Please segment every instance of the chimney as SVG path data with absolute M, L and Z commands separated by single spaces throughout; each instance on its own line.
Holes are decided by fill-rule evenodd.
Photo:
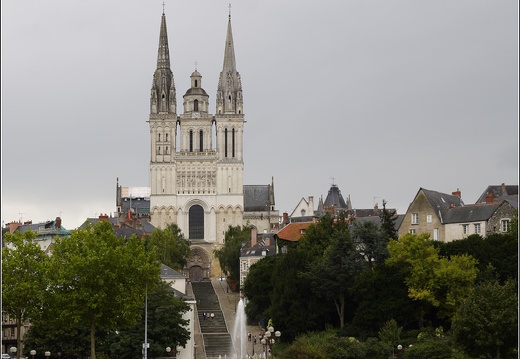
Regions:
M 15 230 L 23 224 L 21 222 L 17 222 L 15 221 L 13 222 L 12 222 L 8 224 L 9 226 L 9 231 L 10 233 L 14 233 Z
M 60 217 L 56 217 L 55 226 L 56 224 L 56 229 L 60 229 L 61 227 L 61 219 Z
M 257 228 L 253 226 L 251 226 L 251 247 L 255 246 L 257 243 Z
M 378 204 L 377 201 L 374 205 L 374 209 L 378 209 Z
M 506 196 L 507 195 L 506 190 L 506 188 L 505 183 L 503 183 L 501 184 L 502 196 Z
M 453 196 L 457 196 L 457 197 L 461 198 L 461 192 L 458 187 L 457 189 L 454 193 L 453 191 L 452 194 Z
M 311 211 L 310 215 L 313 215 L 314 213 L 314 200 L 313 196 L 309 196 L 309 208 Z
M 108 221 L 108 215 L 106 214 L 102 215 L 104 214 L 100 214 L 98 220 L 99 218 L 100 223 L 102 221 Z
M 284 212 L 283 215 L 283 222 L 284 224 L 288 224 L 289 223 L 288 214 L 289 213 Z
M 494 203 L 494 197 L 492 193 L 490 192 L 489 191 L 486 195 L 486 202 L 487 204 L 491 204 Z
M 451 203 L 450 206 L 450 208 L 454 208 L 455 207 L 454 203 Z

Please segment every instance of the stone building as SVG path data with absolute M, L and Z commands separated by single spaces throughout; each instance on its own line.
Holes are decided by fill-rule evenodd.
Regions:
M 191 75 L 191 87 L 184 93 L 182 106 L 177 106 L 175 80 L 170 64 L 166 19 L 164 12 L 161 19 L 157 65 L 153 78 L 150 99 L 150 112 L 149 119 L 151 155 L 150 160 L 150 220 L 153 227 L 162 228 L 169 224 L 176 224 L 192 245 L 191 257 L 186 270 L 191 279 L 206 278 L 218 275 L 218 269 L 213 267 L 213 251 L 223 244 L 225 233 L 230 226 L 251 225 L 260 232 L 265 230 L 270 231 L 278 226 L 278 213 L 274 206 L 274 182 L 266 186 L 243 186 L 244 164 L 243 148 L 244 118 L 244 108 L 241 78 L 237 70 L 231 24 L 231 18 L 229 14 L 225 43 L 223 67 L 220 75 L 216 93 L 215 113 L 211 115 L 209 96 L 203 87 L 202 76 L 196 69 Z

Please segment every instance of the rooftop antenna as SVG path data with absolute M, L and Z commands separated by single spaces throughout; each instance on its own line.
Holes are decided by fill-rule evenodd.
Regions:
M 23 214 L 26 214 L 22 212 L 19 212 L 20 218 L 20 222 L 23 222 Z

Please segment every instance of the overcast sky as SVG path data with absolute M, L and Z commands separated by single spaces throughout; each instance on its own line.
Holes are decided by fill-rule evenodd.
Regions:
M 274 176 L 276 209 L 290 214 L 302 197 L 325 198 L 332 183 L 337 184 L 344 197 L 350 196 L 354 208 L 369 208 L 385 199 L 390 207 L 404 213 L 420 187 L 451 194 L 459 187 L 465 204 L 474 203 L 489 185 L 518 184 L 518 0 L 419 1 L 366 0 L 308 1 L 247 0 L 230 3 L 237 67 L 242 79 L 246 123 L 244 137 L 245 185 L 267 185 Z M 149 187 L 150 136 L 148 123 L 150 90 L 157 57 L 162 1 L 2 0 L 2 221 L 27 220 L 38 222 L 61 216 L 65 229 L 77 228 L 86 218 L 115 212 L 116 177 L 122 186 Z M 210 96 L 210 112 L 214 114 L 217 83 L 222 66 L 228 15 L 228 0 L 165 1 L 171 63 L 177 90 L 177 104 L 181 104 L 196 63 L 202 77 L 202 86 Z

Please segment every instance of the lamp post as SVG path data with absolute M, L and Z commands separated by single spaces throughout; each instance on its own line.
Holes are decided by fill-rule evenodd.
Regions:
M 51 354 L 51 352 L 49 351 L 45 351 L 45 357 L 48 359 L 50 358 Z
M 34 359 L 34 357 L 36 354 L 36 350 L 31 350 L 30 353 L 32 357 L 32 359 Z
M 17 347 L 11 347 L 10 349 L 11 355 L 14 359 L 16 357 L 17 349 Z
M 264 346 L 269 348 L 270 356 L 274 359 L 274 355 L 272 349 L 273 344 L 279 339 L 281 335 L 281 331 L 275 331 L 273 326 L 272 328 L 272 326 L 268 328 L 268 329 L 261 341 L 261 342 Z M 267 358 L 267 353 L 266 356 Z

